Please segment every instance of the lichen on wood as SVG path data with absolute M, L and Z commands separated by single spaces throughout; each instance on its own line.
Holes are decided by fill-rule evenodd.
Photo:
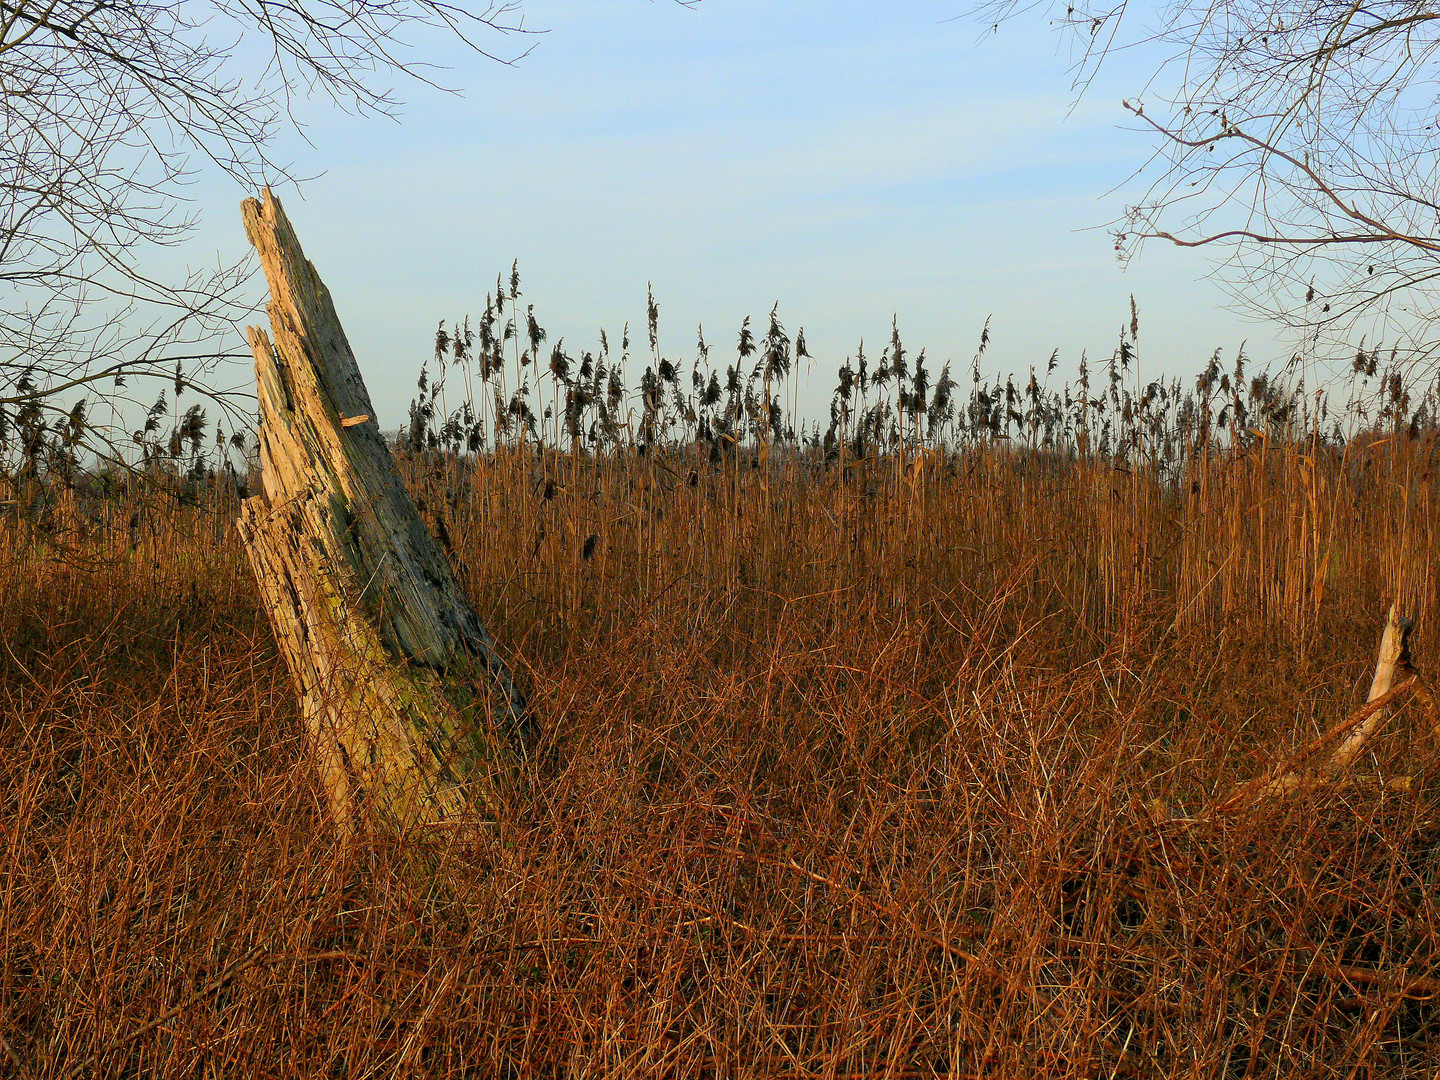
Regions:
M 244 501 L 239 528 L 280 646 L 299 693 L 312 752 L 336 825 L 348 834 L 367 822 L 390 828 L 445 822 L 493 797 L 495 779 L 508 768 L 532 732 L 525 702 L 447 561 L 417 513 L 377 424 L 376 414 L 328 292 L 304 254 L 278 200 L 266 188 L 262 200 L 246 199 L 241 214 L 269 283 L 271 336 L 253 326 L 247 335 L 256 361 L 262 494 Z

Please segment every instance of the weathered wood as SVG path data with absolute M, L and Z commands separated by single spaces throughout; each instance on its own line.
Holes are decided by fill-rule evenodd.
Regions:
M 1391 606 L 1378 651 L 1376 667 L 1367 699 L 1367 703 L 1376 701 L 1390 692 L 1398 677 L 1402 677 L 1410 672 L 1409 640 L 1413 625 L 1411 621 L 1398 615 L 1396 605 Z M 1340 773 L 1349 767 L 1360 754 L 1369 738 L 1384 724 L 1388 717 L 1387 710 L 1379 710 L 1353 729 L 1334 751 L 1328 764 L 1331 773 Z
M 327 290 L 304 254 L 278 200 L 266 188 L 262 200 L 248 199 L 241 206 L 247 235 L 259 254 L 271 293 L 268 311 L 274 340 L 258 327 L 249 330 L 258 383 L 260 458 L 263 494 L 244 501 L 239 528 L 283 654 L 300 695 L 310 746 L 336 825 L 346 833 L 368 822 L 391 828 L 445 821 L 491 796 L 493 779 L 530 734 L 525 702 L 450 567 L 409 498 Z
M 1341 723 L 1336 725 L 1294 754 L 1282 766 L 1249 783 L 1216 807 L 1219 812 L 1233 812 L 1261 799 L 1286 796 L 1338 783 L 1369 741 L 1391 716 L 1391 706 L 1403 697 L 1414 696 L 1420 701 L 1440 735 L 1440 718 L 1436 714 L 1436 703 L 1428 688 L 1412 668 L 1408 645 L 1414 624 L 1400 615 L 1392 604 L 1378 651 L 1377 662 L 1366 704 Z M 1338 742 L 1319 775 L 1302 772 L 1301 767 L 1322 750 Z M 1410 790 L 1410 777 L 1394 777 L 1384 785 L 1397 790 Z
M 1306 774 L 1298 771 L 1316 754 L 1378 715 L 1384 715 L 1390 705 L 1412 691 L 1424 691 L 1417 676 L 1411 675 L 1378 697 L 1373 698 L 1348 718 L 1325 732 L 1293 754 L 1279 767 L 1245 785 L 1236 793 L 1217 806 L 1220 812 L 1233 811 L 1259 799 L 1288 795 L 1318 787 L 1331 782 L 1331 777 Z

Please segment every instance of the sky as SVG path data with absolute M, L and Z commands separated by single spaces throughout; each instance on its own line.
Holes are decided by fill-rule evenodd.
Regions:
M 1229 359 L 1240 345 L 1262 362 L 1289 354 L 1272 327 L 1235 314 L 1203 254 L 1150 244 L 1125 268 L 1117 264 L 1107 224 L 1120 214 L 1153 147 L 1119 104 L 1154 73 L 1154 57 L 1122 53 L 1077 101 L 1068 45 L 1037 10 L 986 34 L 958 0 L 902 2 L 705 0 L 689 8 L 669 0 L 527 0 L 522 9 L 529 39 L 481 36 L 480 43 L 502 54 L 533 48 L 512 66 L 492 62 L 432 35 L 417 38 L 413 55 L 436 62 L 434 77 L 457 94 L 399 80 L 400 119 L 348 115 L 318 101 L 300 106 L 305 139 L 287 136 L 276 149 L 309 181 L 275 190 L 334 300 L 385 428 L 401 424 L 439 321 L 479 315 L 498 274 L 518 259 L 524 297 L 550 335 L 575 355 L 629 323 L 643 353 L 647 284 L 659 303 L 661 352 L 690 366 L 701 323 L 715 363 L 730 363 L 742 317 L 762 324 L 774 304 L 791 334 L 803 327 L 814 362 L 800 403 L 811 418 L 823 417 L 836 370 L 861 340 L 877 356 L 895 319 L 909 350 L 966 370 L 988 317 L 991 342 L 983 370 L 1026 376 L 1059 349 L 1058 376 L 1072 375 L 1082 350 L 1099 359 L 1112 353 L 1133 294 L 1139 311 L 1141 376 L 1194 376 L 1217 348 Z M 237 201 L 247 193 L 225 177 L 203 175 L 194 190 L 203 223 L 188 251 L 203 262 L 244 253 Z

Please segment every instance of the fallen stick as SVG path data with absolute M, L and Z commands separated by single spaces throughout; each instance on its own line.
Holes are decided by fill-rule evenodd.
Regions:
M 1360 755 L 1366 744 L 1382 727 L 1389 718 L 1389 707 L 1402 696 L 1413 692 L 1422 700 L 1439 732 L 1433 697 L 1412 668 L 1408 645 L 1414 623 L 1398 615 L 1396 605 L 1391 605 L 1378 651 L 1377 662 L 1366 704 L 1350 716 L 1289 757 L 1285 762 L 1245 786 L 1214 808 L 1217 813 L 1232 812 L 1258 799 L 1289 795 L 1299 791 L 1335 783 Z M 1304 763 L 1337 740 L 1341 740 L 1326 764 L 1324 774 L 1319 776 L 1302 774 L 1299 770 Z
M 1338 739 L 1385 710 L 1396 700 L 1419 685 L 1418 676 L 1411 675 L 1397 686 L 1393 687 L 1382 696 L 1368 702 L 1348 718 L 1322 734 L 1264 775 L 1248 783 L 1229 798 L 1215 807 L 1217 812 L 1229 812 L 1258 798 L 1291 793 L 1303 785 L 1304 780 L 1297 771 L 1306 761 Z
M 1367 701 L 1374 702 L 1389 694 L 1397 676 L 1410 675 L 1412 686 L 1414 682 L 1408 645 L 1413 626 L 1411 620 L 1397 616 L 1396 606 L 1392 604 L 1379 648 L 1375 672 Z M 1387 718 L 1382 710 L 1377 710 L 1361 724 L 1353 728 L 1331 757 L 1328 767 L 1331 773 L 1339 773 L 1349 767 L 1360 754 L 1369 738 L 1382 726 Z

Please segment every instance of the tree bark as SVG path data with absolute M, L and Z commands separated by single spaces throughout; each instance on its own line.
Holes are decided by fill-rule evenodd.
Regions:
M 248 329 L 258 383 L 260 462 L 263 492 L 242 504 L 239 529 L 281 649 L 300 696 L 309 744 L 336 826 L 346 835 L 368 824 L 389 829 L 444 822 L 494 797 L 494 781 L 512 765 L 532 730 L 524 699 L 405 489 L 328 291 L 304 254 L 278 200 L 266 188 L 262 201 L 248 198 L 241 206 L 246 232 L 260 257 L 271 295 L 268 311 L 274 341 L 261 328 Z

